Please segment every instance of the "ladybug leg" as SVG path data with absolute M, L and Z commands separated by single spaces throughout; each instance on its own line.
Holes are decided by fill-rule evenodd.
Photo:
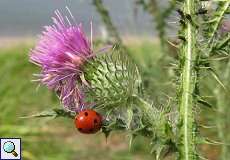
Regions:
M 84 105 L 81 105 L 80 110 L 81 112 L 84 108 Z
M 98 121 L 95 117 L 94 122 L 95 125 L 96 123 L 97 125 Z

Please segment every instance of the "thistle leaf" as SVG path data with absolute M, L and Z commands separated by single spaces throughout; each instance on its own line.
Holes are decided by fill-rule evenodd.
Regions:
M 223 38 L 223 39 L 217 43 L 216 47 L 214 48 L 218 49 L 221 49 L 225 47 L 229 47 L 230 41 L 230 34 L 228 34 L 224 37 Z
M 127 128 L 129 129 L 131 127 L 131 123 L 133 118 L 133 108 L 129 107 L 127 110 L 127 121 L 126 119 L 127 123 Z
M 133 143 L 133 142 L 136 137 L 136 135 L 134 134 L 129 135 L 130 138 L 129 139 L 129 150 L 131 150 Z
M 223 19 L 225 14 L 226 14 L 229 9 L 230 2 L 229 0 L 225 0 L 223 1 L 219 1 L 217 5 L 218 6 L 216 10 L 212 16 L 206 16 L 204 19 L 205 22 L 206 20 L 206 26 L 204 30 L 205 37 L 207 38 L 208 42 L 207 46 L 208 50 L 208 54 L 210 54 L 215 46 L 215 41 L 214 41 L 218 30 Z
M 223 142 L 219 142 L 214 140 L 208 139 L 210 138 L 201 137 L 197 137 L 197 142 L 198 144 L 202 144 L 217 145 L 225 145 L 230 146 L 230 144 L 229 144 Z
M 197 102 L 209 108 L 213 108 L 212 104 L 211 104 L 205 100 L 201 97 L 198 97 Z
M 46 110 L 39 113 L 38 113 L 31 115 L 23 117 L 20 118 L 38 118 L 49 117 L 55 119 L 53 118 L 61 117 L 65 117 L 69 118 L 74 119 L 75 115 L 75 113 L 73 112 L 67 111 L 63 109 L 55 108 L 51 110 Z
M 217 73 L 211 68 L 209 68 L 208 71 L 210 71 L 211 74 L 214 78 L 220 85 L 226 92 L 227 90 L 225 86 L 220 79 Z

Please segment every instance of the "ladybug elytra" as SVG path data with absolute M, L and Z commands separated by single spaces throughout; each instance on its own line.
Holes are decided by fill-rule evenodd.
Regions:
M 101 129 L 102 123 L 102 116 L 94 110 L 88 109 L 80 112 L 75 118 L 75 125 L 79 132 L 87 134 L 90 134 L 95 133 Z

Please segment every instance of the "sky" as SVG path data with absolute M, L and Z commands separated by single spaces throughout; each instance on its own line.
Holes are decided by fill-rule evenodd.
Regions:
M 65 7 L 68 6 L 79 24 L 81 22 L 88 33 L 90 29 L 90 21 L 92 21 L 95 34 L 101 34 L 103 31 L 103 25 L 101 22 L 100 17 L 92 4 L 92 0 L 0 0 L 0 37 L 21 36 L 35 36 L 40 33 L 44 26 L 52 23 L 51 17 L 53 16 L 56 9 L 60 10 L 63 14 L 67 14 Z M 154 26 L 151 21 L 151 17 L 140 8 L 135 12 L 134 0 L 104 0 L 106 7 L 110 10 L 110 14 L 114 23 L 119 30 L 120 34 L 137 35 L 155 35 L 153 30 Z

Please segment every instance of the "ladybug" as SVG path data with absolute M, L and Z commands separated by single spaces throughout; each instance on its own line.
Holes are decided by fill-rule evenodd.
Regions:
M 79 113 L 75 118 L 75 125 L 79 132 L 87 134 L 92 134 L 97 132 L 101 129 L 102 125 L 102 116 L 94 110 L 88 109 L 80 112 Z

